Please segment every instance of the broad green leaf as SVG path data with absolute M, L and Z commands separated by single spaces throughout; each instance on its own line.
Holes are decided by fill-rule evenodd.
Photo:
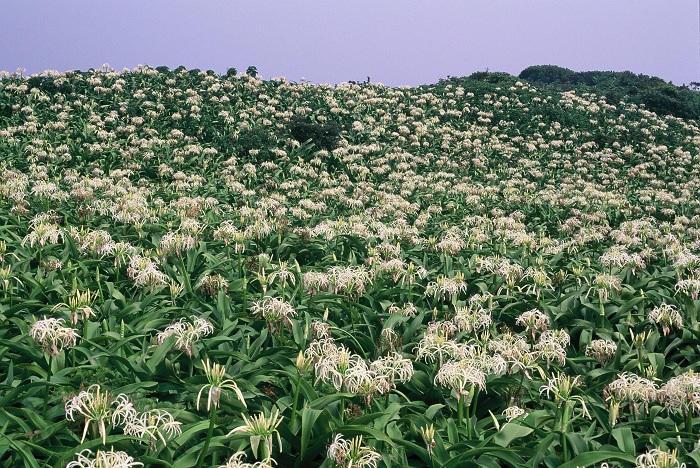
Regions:
M 496 435 L 493 440 L 493 442 L 502 447 L 506 447 L 510 445 L 512 441 L 518 438 L 526 436 L 532 433 L 534 429 L 508 422 L 502 426 L 500 431 Z

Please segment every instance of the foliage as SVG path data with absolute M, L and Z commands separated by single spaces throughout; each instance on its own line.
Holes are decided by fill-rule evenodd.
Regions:
M 620 101 L 643 105 L 648 109 L 660 115 L 671 115 L 682 118 L 693 119 L 700 119 L 700 95 L 686 86 L 675 86 L 671 83 L 667 83 L 658 77 L 652 77 L 627 71 L 622 72 L 600 71 L 575 72 L 566 68 L 550 65 L 540 65 L 526 68 L 520 73 L 519 78 L 536 85 L 559 91 L 576 90 L 580 92 L 593 92 L 605 97 L 608 103 L 617 105 Z
M 142 67 L 118 73 L 107 66 L 85 72 L 4 75 L 0 85 L 0 460 L 4 466 L 260 466 L 432 466 L 643 466 L 660 461 L 697 466 L 700 329 L 700 169 L 700 130 L 694 121 L 656 114 L 632 103 L 614 105 L 594 94 L 537 88 L 507 74 L 482 73 L 415 88 L 352 83 L 330 86 L 207 71 Z

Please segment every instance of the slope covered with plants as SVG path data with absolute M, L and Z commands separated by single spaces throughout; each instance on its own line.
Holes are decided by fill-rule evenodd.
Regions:
M 675 86 L 671 83 L 664 82 L 661 78 L 629 72 L 597 71 L 575 72 L 566 68 L 550 65 L 540 65 L 526 68 L 519 74 L 519 78 L 537 86 L 543 86 L 559 92 L 574 90 L 578 92 L 593 92 L 606 98 L 607 102 L 616 102 L 622 100 L 639 105 L 643 105 L 649 110 L 661 115 L 672 115 L 677 117 L 698 120 L 700 116 L 700 95 L 697 91 L 700 83 L 694 82 L 687 86 Z
M 503 74 L 448 80 L 429 86 L 392 88 L 370 83 L 330 86 L 194 70 L 141 67 L 120 73 L 105 67 L 97 71 L 4 76 L 0 85 L 0 459 L 7 466 L 299 466 L 487 466 L 651 466 L 655 459 L 700 464 L 696 446 L 699 432 L 700 278 L 699 127 L 693 122 L 585 94 L 543 91 Z

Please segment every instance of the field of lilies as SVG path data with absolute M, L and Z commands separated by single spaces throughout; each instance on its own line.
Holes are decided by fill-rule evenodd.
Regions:
M 254 75 L 143 67 L 117 72 L 106 66 L 96 70 L 23 76 L 5 73 L 0 78 L 0 461 L 3 466 L 108 467 L 457 467 L 698 466 L 700 462 L 700 186 L 700 128 L 695 121 L 657 115 L 639 107 L 586 94 L 545 92 L 505 74 L 492 73 L 413 88 L 354 82 L 335 86 L 262 79 Z

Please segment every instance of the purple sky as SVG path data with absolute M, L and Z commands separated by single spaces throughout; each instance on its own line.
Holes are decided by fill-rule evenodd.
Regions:
M 504 71 L 516 75 L 529 65 L 554 64 L 577 70 L 625 70 L 657 76 L 678 84 L 700 81 L 698 0 L 362 0 L 250 0 L 1 0 L 0 5 L 0 70 L 15 71 L 19 66 L 34 74 L 48 69 L 58 70 L 99 68 L 104 62 L 119 70 L 141 65 L 210 69 L 223 74 L 230 66 L 242 71 L 254 64 L 263 78 L 286 76 L 289 80 L 336 83 L 351 80 L 362 81 L 367 77 L 391 86 L 432 83 L 449 75 L 460 76 L 483 70 Z

